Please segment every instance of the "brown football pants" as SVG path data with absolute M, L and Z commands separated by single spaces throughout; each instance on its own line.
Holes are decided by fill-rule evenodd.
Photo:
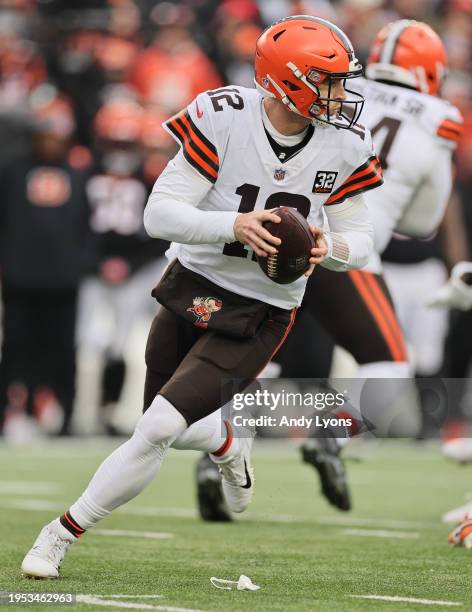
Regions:
M 162 306 L 151 326 L 146 348 L 145 357 L 147 367 L 144 394 L 144 411 L 148 408 L 157 394 L 164 396 L 183 416 L 189 425 L 210 414 L 229 401 L 235 393 L 242 392 L 257 376 L 278 350 L 285 340 L 295 319 L 296 310 L 289 311 L 274 307 L 270 308 L 267 317 L 253 338 L 235 338 L 196 327 Z

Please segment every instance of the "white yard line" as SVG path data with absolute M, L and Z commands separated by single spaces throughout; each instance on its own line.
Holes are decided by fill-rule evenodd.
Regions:
M 407 532 L 388 530 L 355 529 L 347 529 L 339 530 L 338 534 L 350 536 L 371 537 L 387 538 L 410 539 L 416 539 L 420 537 L 420 534 L 417 532 Z
M 395 529 L 418 529 L 426 526 L 437 527 L 439 522 L 408 521 L 393 519 L 381 518 L 374 517 L 368 518 L 339 516 L 323 516 L 319 517 L 314 517 L 314 521 L 320 524 L 347 526 L 376 526 Z
M 49 481 L 45 482 L 35 481 L 13 480 L 0 480 L 0 494 L 8 495 L 35 494 L 54 494 L 62 491 L 62 487 L 58 483 Z
M 90 532 L 93 535 L 107 536 L 120 537 L 134 537 L 138 538 L 161 539 L 170 539 L 174 537 L 173 533 L 160 532 L 142 531 L 128 530 L 106 529 L 95 529 Z
M 427 605 L 457 606 L 463 605 L 462 602 L 456 602 L 437 600 L 432 600 L 419 598 L 415 598 L 395 596 L 367 595 L 350 595 L 350 597 L 357 598 L 372 600 L 386 601 L 391 602 L 398 602 L 415 603 Z
M 65 504 L 61 502 L 41 499 L 14 499 L 16 498 L 7 500 L 3 499 L 0 502 L 0 508 L 13 509 L 31 511 L 59 511 L 64 510 Z
M 105 607 L 109 607 L 146 610 L 159 610 L 163 612 L 205 612 L 200 610 L 195 609 L 158 605 L 154 605 L 137 602 L 124 602 L 111 599 L 106 599 L 98 596 L 90 595 L 77 595 L 76 602 Z M 114 597 L 113 595 L 111 596 L 103 596 L 106 597 Z
M 189 508 L 173 507 L 162 508 L 151 506 L 144 506 L 132 505 L 130 506 L 125 506 L 118 508 L 116 512 L 139 516 L 154 516 L 186 518 L 196 518 L 198 514 L 196 509 Z
M 361 527 L 380 527 L 396 529 L 417 529 L 421 527 L 437 527 L 438 523 L 431 522 L 422 523 L 411 521 L 400 521 L 391 519 L 375 517 L 370 518 L 342 517 L 319 517 L 312 515 L 305 515 L 279 514 L 259 512 L 247 512 L 244 517 L 251 520 L 265 521 L 279 523 L 294 523 L 307 522 L 336 527 L 344 526 Z M 133 516 L 151 516 L 167 518 L 198 518 L 197 509 L 172 507 L 162 508 L 151 506 L 128 505 L 117 509 L 116 513 Z M 14 509 L 30 511 L 63 511 L 67 506 L 67 502 L 53 501 L 42 499 L 9 498 L 0 500 L 0 508 Z

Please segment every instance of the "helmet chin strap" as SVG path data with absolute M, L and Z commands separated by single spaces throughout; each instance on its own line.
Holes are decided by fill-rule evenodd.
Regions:
M 280 96 L 280 100 L 289 110 L 306 119 L 309 119 L 298 110 L 294 104 L 290 100 L 281 87 L 267 74 L 266 77 L 279 94 Z M 256 88 L 266 97 L 277 99 L 277 97 L 272 93 L 266 90 L 256 81 L 255 82 Z M 327 128 L 329 124 L 328 124 L 313 117 L 310 118 L 312 126 L 323 128 Z

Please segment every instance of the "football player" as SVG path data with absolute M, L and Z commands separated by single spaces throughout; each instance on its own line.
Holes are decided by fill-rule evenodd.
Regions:
M 385 174 L 385 186 L 380 190 L 371 190 L 365 197 L 373 220 L 375 249 L 365 269 L 349 271 L 345 274 L 333 274 L 326 266 L 318 267 L 309 280 L 304 299 L 304 308 L 313 314 L 338 344 L 352 354 L 359 365 L 358 381 L 341 381 L 348 389 L 350 401 L 384 435 L 391 433 L 395 400 L 402 393 L 407 394 L 411 372 L 406 346 L 382 272 L 380 255 L 387 245 L 394 231 L 414 237 L 428 237 L 436 230 L 443 216 L 452 186 L 452 156 L 461 132 L 462 120 L 459 110 L 439 97 L 447 65 L 446 51 L 438 35 L 426 24 L 409 20 L 401 20 L 385 26 L 374 40 L 366 71 L 367 79 L 357 79 L 353 87 L 366 98 L 362 121 L 369 128 Z M 303 460 L 317 468 L 320 477 L 322 492 L 333 505 L 342 510 L 350 510 L 351 502 L 340 452 L 348 437 L 337 437 L 337 431 L 322 437 L 319 431 L 302 446 Z M 340 188 L 329 183 L 330 160 L 325 160 L 322 173 L 318 173 L 313 190 L 322 189 L 329 195 L 324 210 L 376 182 L 374 168 L 367 166 Z M 228 518 L 215 476 L 207 459 L 203 458 L 197 473 L 200 512 L 203 518 Z M 371 396 L 375 397 L 375 407 L 361 406 L 362 380 L 380 378 L 378 383 L 370 380 L 369 387 L 378 384 Z M 278 356 L 283 378 L 285 365 L 293 357 L 282 349 Z M 296 325 L 293 334 L 303 334 L 304 330 Z M 401 402 L 403 408 L 412 405 Z
M 241 513 L 251 501 L 254 480 L 250 457 L 252 437 L 234 437 L 230 422 L 222 423 L 217 409 L 252 381 L 280 347 L 289 332 L 302 299 L 307 279 L 303 277 L 288 285 L 277 285 L 264 275 L 252 255 L 267 256 L 275 253 L 280 242 L 261 225 L 267 220 L 279 222 L 272 209 L 283 204 L 295 207 L 307 218 L 317 245 L 311 251 L 309 275 L 318 263 L 340 271 L 364 266 L 373 247 L 372 227 L 362 193 L 383 183 L 380 165 L 372 150 L 369 132 L 355 126 L 363 104 L 362 96 L 345 89 L 345 82 L 360 75 L 362 70 L 348 37 L 332 23 L 314 17 L 298 16 L 287 18 L 266 29 L 258 41 L 255 62 L 257 89 L 228 87 L 200 94 L 189 106 L 165 124 L 182 146 L 156 182 L 144 214 L 145 226 L 151 236 L 175 242 L 172 252 L 174 259 L 154 292 L 163 306 L 153 322 L 146 347 L 146 376 L 143 413 L 131 438 L 103 461 L 82 496 L 61 516 L 45 526 L 21 565 L 24 574 L 41 578 L 58 577 L 60 565 L 69 546 L 108 514 L 140 493 L 157 474 L 169 446 L 207 451 L 221 469 L 224 493 L 230 509 Z M 326 180 L 340 196 L 336 202 L 318 188 L 317 173 L 328 168 L 333 172 Z M 331 229 L 325 233 L 320 229 L 324 209 Z M 360 186 L 356 179 L 367 170 L 372 179 Z M 227 379 L 236 382 L 227 394 Z M 201 304 L 208 304 L 203 318 Z M 198 317 L 192 305 L 199 304 Z
M 440 97 L 442 84 L 447 71 L 447 55 L 441 39 L 427 24 L 410 20 L 399 20 L 382 28 L 373 42 L 366 70 L 366 79 L 358 79 L 355 89 L 367 98 L 362 121 L 369 128 L 384 171 L 385 185 L 380 195 L 373 190 L 366 199 L 374 226 L 375 249 L 367 266 L 363 269 L 336 276 L 320 268 L 309 282 L 305 296 L 306 306 L 317 318 L 338 344 L 352 354 L 359 365 L 358 379 L 383 379 L 377 383 L 369 381 L 368 388 L 374 390 L 375 406 L 361 405 L 362 385 L 353 384 L 349 390 L 351 402 L 362 410 L 363 415 L 376 426 L 381 436 L 394 432 L 396 412 L 395 399 L 401 395 L 407 397 L 409 384 L 406 379 L 412 375 L 405 343 L 382 272 L 380 255 L 388 244 L 394 231 L 412 237 L 425 238 L 433 234 L 443 217 L 452 187 L 452 157 L 462 129 L 462 118 L 459 110 Z M 334 505 L 343 510 L 349 509 L 350 503 L 338 450 L 349 438 L 321 439 L 315 436 L 302 447 L 303 459 L 316 467 L 321 478 L 323 492 Z M 412 402 L 401 402 L 403 408 L 411 409 Z M 334 193 L 329 197 L 335 200 L 338 196 Z

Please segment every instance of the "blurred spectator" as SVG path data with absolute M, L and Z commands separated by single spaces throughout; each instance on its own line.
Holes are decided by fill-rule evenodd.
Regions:
M 74 120 L 71 105 L 50 86 L 43 86 L 32 94 L 35 129 L 32 150 L 20 159 L 2 167 L 0 174 L 0 260 L 3 306 L 3 344 L 0 368 L 0 421 L 7 410 L 7 418 L 25 411 L 43 420 L 55 399 L 63 409 L 63 420 L 60 432 L 68 434 L 75 392 L 75 330 L 78 286 L 87 265 L 85 254 L 89 251 L 88 209 L 85 194 L 85 168 L 89 159 L 87 153 L 72 147 Z
M 226 82 L 237 84 L 247 87 L 253 87 L 254 72 L 253 65 L 256 41 L 262 31 L 258 7 L 252 0 L 241 2 L 233 0 L 227 0 L 221 4 L 216 13 L 214 24 L 217 55 L 220 72 L 224 75 Z
M 166 260 L 162 256 L 168 245 L 164 241 L 148 238 L 143 225 L 143 213 L 150 189 L 157 175 L 147 184 L 144 175 L 145 152 L 141 145 L 145 115 L 141 106 L 132 100 L 117 98 L 106 102 L 98 111 L 95 121 L 95 166 L 86 187 L 91 210 L 90 224 L 97 241 L 98 254 L 97 275 L 86 280 L 81 293 L 81 322 L 79 326 L 80 347 L 87 353 L 102 353 L 104 361 L 100 384 L 100 418 L 103 429 L 110 435 L 119 434 L 114 418 L 125 380 L 126 370 L 125 350 L 135 322 L 147 316 L 151 317 L 156 308 L 155 300 L 150 295 L 166 264 Z M 145 133 L 147 137 L 152 135 L 148 125 Z M 167 161 L 166 156 L 161 171 Z
M 192 27 L 196 16 L 189 6 L 164 2 L 155 5 L 150 14 L 150 18 L 157 28 L 157 32 L 150 47 L 144 50 L 139 54 L 131 72 L 130 82 L 139 93 L 144 103 L 156 105 L 168 114 L 178 111 L 203 90 L 216 88 L 224 84 L 213 64 L 197 45 L 192 34 Z

